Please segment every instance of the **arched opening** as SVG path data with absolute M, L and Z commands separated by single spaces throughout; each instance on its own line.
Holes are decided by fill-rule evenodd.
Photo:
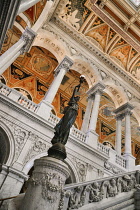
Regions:
M 0 127 L 0 164 L 5 164 L 7 161 L 9 156 L 10 150 L 10 145 L 8 137 L 4 130 Z

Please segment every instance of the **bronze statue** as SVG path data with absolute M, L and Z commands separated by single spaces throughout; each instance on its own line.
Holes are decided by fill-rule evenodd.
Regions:
M 77 96 L 75 98 L 75 93 L 76 93 L 79 87 L 79 85 L 77 85 L 74 90 L 73 94 L 69 102 L 67 108 L 66 106 L 63 113 L 64 115 L 59 122 L 55 127 L 54 130 L 55 128 L 55 135 L 52 140 L 52 144 L 58 143 L 59 142 L 65 145 L 67 141 L 69 135 L 70 129 L 74 123 L 76 119 L 78 112 L 78 102 L 80 98 L 81 97 Z
M 65 150 L 64 146 L 67 142 L 68 137 L 69 135 L 70 129 L 74 123 L 76 119 L 78 112 L 78 102 L 80 98 L 80 97 L 75 95 L 78 93 L 82 83 L 84 82 L 84 76 L 81 76 L 80 79 L 79 84 L 76 86 L 75 87 L 73 92 L 72 97 L 71 97 L 67 107 L 65 108 L 63 113 L 64 115 L 59 122 L 55 127 L 54 130 L 55 128 L 54 136 L 51 142 L 54 145 L 49 149 L 48 153 L 50 157 L 51 156 L 55 157 L 59 159 L 61 159 L 60 157 L 62 155 L 58 155 L 58 153 L 65 153 L 65 158 L 63 157 L 62 159 L 64 159 L 66 158 L 66 154 L 64 150 Z M 57 155 L 55 152 L 55 151 L 57 151 Z M 62 151 L 63 149 L 63 152 Z

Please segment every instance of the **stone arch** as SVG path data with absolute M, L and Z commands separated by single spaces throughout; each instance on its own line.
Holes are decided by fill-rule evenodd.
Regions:
M 56 36 L 48 31 L 47 32 L 46 34 L 46 30 L 40 29 L 38 33 L 38 35 L 35 40 L 32 46 L 37 46 L 42 47 L 48 50 L 49 51 L 55 56 L 59 63 L 60 63 L 65 56 L 65 55 L 69 55 L 67 56 L 70 57 L 69 54 L 66 49 L 66 46 L 64 46 L 64 43 L 57 39 Z
M 4 157 L 3 158 L 3 163 L 1 163 L 2 164 L 4 163 L 5 164 L 8 166 L 10 166 L 12 164 L 15 152 L 14 138 L 12 133 L 5 123 L 4 124 L 1 120 L 0 123 L 0 141 L 3 141 L 0 143 L 3 143 L 3 147 L 0 147 L 4 150 L 1 152 L 5 153 L 5 157 Z M 4 155 L 3 153 L 3 157 Z
M 122 88 L 116 85 L 111 81 L 108 81 L 104 83 L 106 87 L 104 91 L 106 93 L 111 97 L 114 102 L 114 103 L 116 107 L 117 108 L 123 104 L 129 101 L 129 100 L 126 94 Z
M 100 80 L 100 76 L 97 70 L 94 66 L 91 66 L 88 62 L 84 61 L 82 61 L 84 60 L 80 58 L 82 57 L 76 57 L 74 60 L 74 65 L 73 63 L 72 69 L 78 72 L 82 75 L 82 74 L 84 75 L 87 82 L 89 86 L 90 89 L 92 87 L 94 83 L 98 82 Z

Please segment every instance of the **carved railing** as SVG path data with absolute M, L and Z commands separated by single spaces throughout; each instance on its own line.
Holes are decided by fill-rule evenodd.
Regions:
M 23 95 L 21 96 L 20 97 L 17 102 L 17 103 L 26 108 L 34 112 L 36 112 L 39 106 L 24 96 Z
M 49 117 L 48 121 L 55 126 L 60 120 L 61 119 L 52 113 L 50 113 L 50 117 Z
M 15 101 L 22 106 L 34 112 L 36 112 L 39 106 L 24 96 L 19 92 L 14 89 L 8 87 L 2 83 L 0 83 L 0 93 L 8 97 L 14 101 Z M 9 95 L 13 94 L 12 95 L 12 96 Z
M 12 89 L 8 87 L 2 83 L 0 83 L 0 93 L 6 96 L 8 96 L 10 94 L 11 90 Z
M 115 162 L 121 166 L 125 168 L 126 168 L 126 160 L 121 156 L 120 155 L 116 155 L 116 161 Z
M 135 172 L 130 172 L 126 174 L 123 174 L 116 176 L 104 178 L 99 180 L 82 183 L 66 186 L 64 190 L 61 195 L 61 197 L 59 209 L 64 210 L 68 209 L 69 210 L 73 209 L 77 209 L 87 204 L 101 201 L 106 198 L 110 197 L 114 197 L 119 194 L 123 192 L 128 192 L 136 188 L 140 188 L 139 181 L 139 175 L 140 175 L 139 171 L 133 171 Z
M 83 142 L 87 141 L 86 140 L 86 134 L 81 131 L 77 129 L 73 126 L 71 130 L 71 135 L 75 137 L 77 139 Z
M 109 156 L 109 149 L 111 149 L 98 142 L 97 145 L 97 150 L 98 150 L 103 153 Z

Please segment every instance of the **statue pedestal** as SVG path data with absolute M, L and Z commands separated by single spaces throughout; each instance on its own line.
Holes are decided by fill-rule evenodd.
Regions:
M 37 160 L 35 160 L 34 168 L 35 168 L 32 176 L 29 181 L 29 186 L 26 193 L 22 203 L 20 207 L 20 210 L 34 210 L 32 209 L 41 210 L 54 210 L 58 209 L 62 191 L 65 183 L 65 180 L 69 177 L 70 173 L 68 168 L 66 164 L 60 160 L 50 157 L 44 157 Z

